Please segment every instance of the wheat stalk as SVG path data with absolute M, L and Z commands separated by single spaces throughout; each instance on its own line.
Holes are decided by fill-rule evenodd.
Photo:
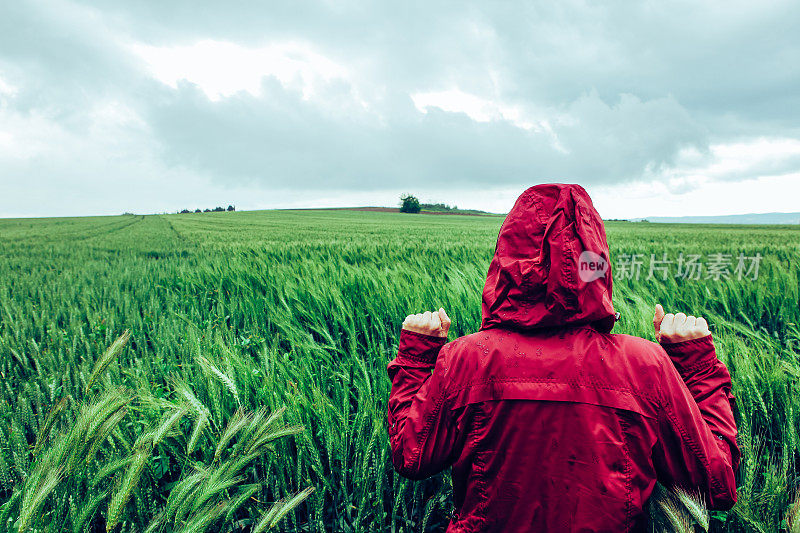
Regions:
M 786 514 L 787 533 L 800 533 L 800 486 L 795 491 L 793 501 Z
M 130 334 L 129 330 L 125 330 L 121 336 L 116 339 L 96 362 L 89 379 L 85 388 L 85 393 L 88 394 L 92 386 L 99 377 L 108 367 L 122 352 L 130 338 Z
M 709 527 L 710 518 L 704 502 L 699 494 L 679 487 L 668 489 L 657 483 L 648 502 L 650 520 L 654 528 L 663 533 L 694 533 L 696 526 L 707 532 Z

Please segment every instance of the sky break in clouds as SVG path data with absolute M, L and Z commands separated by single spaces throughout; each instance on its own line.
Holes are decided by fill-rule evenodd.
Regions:
M 527 186 L 544 182 L 576 182 L 585 186 L 604 218 L 796 211 L 800 186 L 800 5 L 795 2 L 622 3 L 407 3 L 295 2 L 285 5 L 244 2 L 31 1 L 0 4 L 0 217 L 164 212 L 235 204 L 239 209 L 396 204 L 400 192 L 412 192 L 425 199 L 502 213 Z

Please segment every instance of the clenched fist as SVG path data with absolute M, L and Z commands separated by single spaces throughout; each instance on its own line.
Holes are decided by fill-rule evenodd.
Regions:
M 657 341 L 661 343 L 674 343 L 704 337 L 711 334 L 705 319 L 701 317 L 688 316 L 683 313 L 669 314 L 665 314 L 661 304 L 656 304 L 653 322 Z
M 447 337 L 451 321 L 442 307 L 436 312 L 427 311 L 423 313 L 406 316 L 401 328 L 411 331 L 423 334 L 442 337 Z

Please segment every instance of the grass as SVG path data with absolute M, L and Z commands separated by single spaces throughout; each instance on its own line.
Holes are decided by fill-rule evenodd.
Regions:
M 0 220 L 0 531 L 405 531 L 437 531 L 448 521 L 451 489 L 447 474 L 414 483 L 393 473 L 384 419 L 389 388 L 385 365 L 394 356 L 401 323 L 406 314 L 443 306 L 454 320 L 451 338 L 475 331 L 480 325 L 480 296 L 502 217 L 403 215 L 378 211 L 300 211 Z M 614 331 L 652 338 L 653 304 L 706 316 L 711 323 L 718 352 L 733 374 L 743 459 L 739 479 L 739 503 L 731 512 L 710 512 L 709 530 L 777 532 L 798 525 L 797 513 L 800 345 L 798 286 L 800 235 L 796 226 L 707 226 L 606 222 L 613 263 L 624 254 L 644 254 L 645 266 L 640 279 L 614 279 L 614 305 L 623 314 Z M 645 279 L 650 253 L 675 259 L 680 254 L 743 253 L 763 256 L 757 279 Z

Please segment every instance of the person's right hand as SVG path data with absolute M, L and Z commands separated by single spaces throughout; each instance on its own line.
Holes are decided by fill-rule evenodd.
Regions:
M 659 343 L 675 343 L 707 336 L 711 334 L 708 327 L 707 321 L 702 317 L 687 316 L 683 313 L 669 314 L 665 314 L 661 304 L 656 304 L 653 322 L 655 330 L 655 337 Z

